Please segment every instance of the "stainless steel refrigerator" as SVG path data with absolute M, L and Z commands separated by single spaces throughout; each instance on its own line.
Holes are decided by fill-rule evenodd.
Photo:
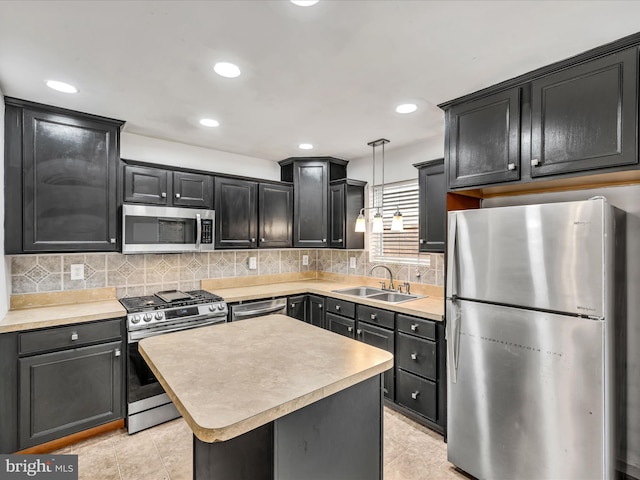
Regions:
M 616 227 L 623 224 L 623 214 L 600 197 L 586 201 L 493 208 L 451 212 L 449 218 L 446 318 L 448 387 L 448 460 L 459 468 L 480 479 L 613 479 L 615 465 L 614 414 L 614 319 L 616 314 L 614 277 L 620 274 L 616 267 L 622 248 L 616 245 Z

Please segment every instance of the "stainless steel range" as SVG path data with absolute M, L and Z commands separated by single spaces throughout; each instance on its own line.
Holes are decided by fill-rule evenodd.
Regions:
M 141 339 L 161 334 L 227 322 L 228 307 L 221 297 L 202 290 L 185 292 L 173 290 L 156 293 L 150 296 L 124 298 L 120 301 L 127 311 L 128 348 L 127 369 L 127 429 L 130 434 L 170 420 L 179 417 L 179 413 L 159 383 L 138 351 L 138 343 Z

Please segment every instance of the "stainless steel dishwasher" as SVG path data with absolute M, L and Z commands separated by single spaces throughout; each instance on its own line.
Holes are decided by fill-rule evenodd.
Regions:
M 230 321 L 235 321 L 258 317 L 273 314 L 287 314 L 287 302 L 286 298 L 278 298 L 276 299 L 244 302 L 230 306 Z

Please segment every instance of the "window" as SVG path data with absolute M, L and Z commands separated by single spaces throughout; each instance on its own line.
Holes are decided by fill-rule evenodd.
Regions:
M 384 191 L 382 185 L 374 186 L 369 192 L 369 207 L 375 206 L 381 206 L 380 211 L 383 216 L 384 233 L 372 233 L 369 223 L 368 228 L 368 236 L 370 256 L 370 262 L 390 262 L 401 263 L 405 262 L 420 263 L 418 252 L 419 240 L 419 226 L 418 222 L 419 206 L 419 189 L 417 179 L 409 181 L 399 182 L 384 185 Z M 389 230 L 393 216 L 398 206 L 403 216 L 404 232 L 393 232 Z M 368 211 L 370 220 L 378 209 L 372 209 Z

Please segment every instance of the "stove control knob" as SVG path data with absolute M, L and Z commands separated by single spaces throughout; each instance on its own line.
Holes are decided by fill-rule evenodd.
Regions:
M 131 316 L 131 322 L 134 324 L 136 324 L 140 322 L 141 318 L 139 315 L 135 315 Z
M 149 322 L 151 321 L 153 317 L 151 313 L 150 315 L 149 313 L 144 315 L 144 320 L 145 322 Z
M 218 310 L 222 311 L 223 310 L 225 309 L 225 305 L 221 303 L 222 304 L 218 304 L 217 306 Z
M 163 314 L 161 312 L 157 312 L 155 315 L 155 317 L 157 320 L 161 320 L 163 318 Z
M 215 304 L 214 306 L 213 304 L 209 306 L 209 309 L 212 313 L 215 309 Z

